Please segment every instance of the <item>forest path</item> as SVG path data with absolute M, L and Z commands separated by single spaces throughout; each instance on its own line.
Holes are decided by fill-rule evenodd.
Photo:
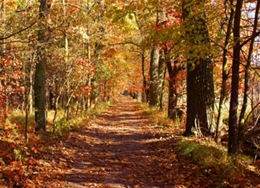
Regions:
M 103 113 L 82 130 L 73 131 L 70 135 L 69 139 L 64 143 L 64 148 L 68 154 L 65 158 L 71 162 L 71 167 L 65 177 L 65 184 L 61 187 L 68 188 L 98 187 L 111 188 L 120 188 L 124 187 L 131 188 L 139 188 L 190 187 L 214 187 L 214 182 L 207 177 L 207 174 L 202 172 L 197 166 L 190 163 L 176 154 L 176 142 L 180 137 L 172 134 L 170 128 L 161 128 L 153 126 L 147 117 L 133 99 L 123 96 L 113 105 L 111 105 L 107 111 Z

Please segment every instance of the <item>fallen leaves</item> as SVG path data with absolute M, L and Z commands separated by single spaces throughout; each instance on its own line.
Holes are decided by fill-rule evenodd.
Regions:
M 221 186 L 228 187 L 237 186 L 237 184 L 248 185 L 253 182 L 244 183 L 250 176 L 244 176 L 237 180 L 236 184 L 220 178 L 222 176 L 211 169 L 204 170 L 187 159 L 184 158 L 180 155 L 176 144 L 181 137 L 173 132 L 170 126 L 163 129 L 153 127 L 150 121 L 131 99 L 124 98 L 116 104 L 111 106 L 108 111 L 95 120 L 91 121 L 85 128 L 72 131 L 68 139 L 55 143 L 41 143 L 38 148 L 36 144 L 28 146 L 24 149 L 25 153 L 29 156 L 25 163 L 21 163 L 14 161 L 11 163 L 14 169 L 15 175 L 9 176 L 6 182 L 0 181 L 0 185 L 5 185 L 11 188 L 18 185 L 30 188 L 41 187 L 62 187 L 66 188 L 73 187 L 95 187 L 99 188 L 106 187 L 117 188 L 124 187 L 141 188 L 145 187 L 162 188 L 196 188 L 217 187 Z

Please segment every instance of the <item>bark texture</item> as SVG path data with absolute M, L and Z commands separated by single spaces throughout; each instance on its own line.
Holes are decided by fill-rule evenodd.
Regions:
M 241 11 L 243 3 L 243 0 L 238 0 L 236 6 L 234 24 L 233 34 L 235 43 L 235 45 L 233 48 L 233 53 L 232 72 L 231 93 L 230 105 L 229 114 L 229 128 L 228 132 L 229 136 L 228 143 L 228 150 L 229 154 L 233 154 L 237 153 L 238 145 L 237 139 L 238 127 L 238 100 L 239 92 L 238 94 L 239 82 L 239 78 L 240 58 L 240 53 L 241 49 L 240 40 L 240 29 L 241 15 Z
M 44 25 L 45 19 L 48 9 L 46 2 L 46 0 L 40 0 L 39 3 L 40 3 L 39 10 L 39 18 L 40 20 L 39 25 L 38 38 L 37 57 L 37 62 L 36 66 L 34 84 L 35 104 L 35 120 L 37 125 L 36 126 L 36 131 L 43 130 L 45 130 L 46 124 L 45 109 L 46 103 L 45 105 L 46 98 L 45 93 L 46 93 L 45 89 L 46 81 L 46 52 L 45 48 L 47 47 L 45 46 L 46 40 L 46 28 Z
M 206 23 L 205 12 L 204 8 L 205 1 L 195 0 L 183 0 L 182 2 L 184 23 L 185 35 L 186 50 L 187 64 L 187 114 L 186 129 L 184 135 L 188 135 L 193 134 L 192 129 L 194 129 L 198 135 L 209 135 L 214 129 L 213 106 L 214 108 L 214 93 L 213 70 L 213 65 L 211 59 L 210 46 L 210 42 L 209 35 Z

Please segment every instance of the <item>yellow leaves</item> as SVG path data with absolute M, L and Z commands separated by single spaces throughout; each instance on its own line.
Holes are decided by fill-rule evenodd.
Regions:
M 138 29 L 138 24 L 137 26 L 136 18 L 134 13 L 128 13 L 124 18 L 124 24 L 123 28 L 126 30 Z

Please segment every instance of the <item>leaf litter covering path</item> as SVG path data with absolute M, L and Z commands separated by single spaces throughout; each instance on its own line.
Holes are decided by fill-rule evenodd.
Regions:
M 175 144 L 178 137 L 168 133 L 170 129 L 155 128 L 144 114 L 131 98 L 121 97 L 118 102 L 110 107 L 106 112 L 102 114 L 88 126 L 84 130 L 72 132 L 69 139 L 65 143 L 67 154 L 72 166 L 70 170 L 65 177 L 66 181 L 64 188 L 100 187 L 115 188 L 127 187 L 130 188 L 135 188 L 180 187 L 210 187 L 214 186 L 214 182 L 207 178 L 207 174 L 203 173 L 194 165 L 176 156 L 175 152 L 176 148 Z

